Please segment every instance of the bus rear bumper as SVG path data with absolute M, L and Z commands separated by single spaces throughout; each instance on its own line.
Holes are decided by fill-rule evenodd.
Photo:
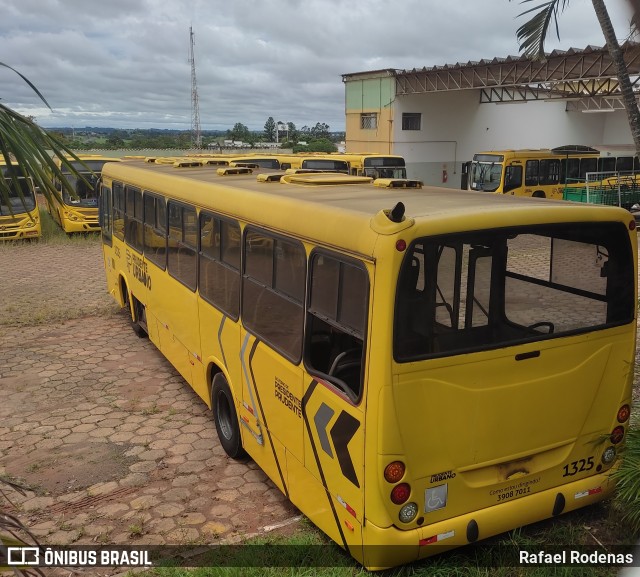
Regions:
M 428 524 L 428 514 L 425 515 L 425 525 L 416 529 L 402 530 L 395 527 L 380 528 L 367 520 L 363 528 L 363 565 L 372 570 L 384 569 L 418 560 L 506 532 L 518 527 L 541 521 L 597 502 L 611 495 L 615 485 L 611 479 L 609 471 L 524 497 L 502 503 L 437 523 Z

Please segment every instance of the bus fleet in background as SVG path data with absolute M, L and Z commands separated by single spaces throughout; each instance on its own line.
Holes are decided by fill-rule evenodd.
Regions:
M 637 157 L 627 154 L 612 154 L 584 146 L 564 146 L 553 149 L 520 149 L 485 151 L 475 154 L 473 160 L 463 164 L 461 186 L 465 190 L 519 196 L 525 196 L 621 206 L 634 211 L 640 207 L 640 163 Z M 407 168 L 403 156 L 359 153 L 232 154 L 199 153 L 186 156 L 157 157 L 158 163 L 193 162 L 212 165 L 251 169 L 268 169 L 286 172 L 316 171 L 333 172 L 377 179 L 406 180 L 405 186 L 421 186 L 418 181 L 407 179 Z M 77 159 L 66 158 L 80 174 L 80 179 L 57 159 L 56 163 L 67 179 L 69 186 L 64 187 L 58 178 L 52 178 L 57 194 L 48 196 L 45 206 L 52 219 L 67 234 L 98 232 L 98 183 L 104 163 L 140 159 L 155 161 L 155 157 L 112 157 L 104 155 L 81 153 Z M 4 197 L 0 206 L 0 241 L 38 238 L 41 234 L 41 223 L 35 191 L 30 181 L 16 171 L 16 165 L 2 164 L 3 177 L 10 185 L 9 206 Z M 17 190 L 23 190 L 24 201 Z
M 263 168 L 285 171 L 314 171 L 333 172 L 365 177 L 375 180 L 381 178 L 406 179 L 405 161 L 401 156 L 376 154 L 313 154 L 268 155 L 254 154 L 202 154 L 178 157 L 159 157 L 158 162 L 172 163 L 177 162 L 185 163 L 189 162 L 250 169 Z M 48 196 L 45 202 L 46 209 L 54 222 L 67 234 L 95 232 L 100 230 L 98 219 L 98 183 L 104 163 L 143 158 L 150 162 L 157 159 L 149 157 L 113 157 L 97 154 L 78 154 L 76 160 L 68 156 L 66 160 L 79 172 L 79 177 L 75 175 L 58 159 L 54 160 L 69 184 L 64 187 L 60 179 L 52 177 L 53 184 L 57 193 Z M 3 197 L 0 206 L 0 240 L 38 239 L 41 234 L 41 224 L 36 192 L 30 179 L 25 178 L 17 169 L 17 165 L 8 166 L 1 163 L 2 176 L 9 185 L 9 205 Z M 418 186 L 415 181 L 407 185 Z

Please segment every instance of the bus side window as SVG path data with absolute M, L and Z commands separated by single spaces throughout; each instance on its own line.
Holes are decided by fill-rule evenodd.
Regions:
M 529 160 L 526 162 L 525 175 L 525 186 L 538 186 L 539 166 L 539 160 Z
M 125 188 L 125 213 L 124 217 L 125 223 L 125 241 L 138 252 L 142 252 L 143 248 L 143 208 L 142 193 L 141 189 L 127 185 Z
M 318 252 L 312 256 L 309 301 L 307 313 L 307 331 L 305 347 L 305 364 L 311 373 L 318 373 L 341 390 L 354 402 L 359 399 L 362 389 L 365 349 L 364 344 L 367 320 L 369 285 L 367 272 L 359 263 L 351 262 L 338 255 L 334 256 Z
M 505 173 L 505 183 L 503 189 L 505 193 L 518 188 L 522 187 L 522 166 L 515 165 L 511 165 L 506 168 Z
M 120 182 L 113 182 L 113 234 L 119 239 L 124 241 L 125 217 L 125 202 L 124 185 Z
M 164 198 L 155 196 L 145 191 L 144 196 L 144 253 L 147 258 L 162 268 L 166 270 L 166 207 Z
M 102 185 L 99 201 L 99 221 L 101 229 L 104 244 L 112 245 L 112 203 L 111 188 Z
M 291 239 L 285 239 L 247 226 L 245 231 L 241 314 L 244 326 L 297 365 L 301 358 L 304 312 L 304 300 L 306 273 L 306 255 L 304 247 L 301 242 Z
M 555 185 L 559 183 L 560 179 L 560 163 L 558 159 L 544 159 L 540 161 L 540 185 Z
M 168 257 L 167 261 L 169 274 L 193 291 L 195 291 L 197 283 L 196 273 L 197 269 L 197 240 L 196 236 L 197 228 L 196 208 L 171 201 L 168 204 Z
M 616 157 L 603 157 L 598 159 L 598 172 L 611 172 L 615 171 L 616 163 Z
M 233 320 L 237 320 L 239 315 L 240 289 L 240 241 L 241 237 L 240 228 L 237 222 L 224 220 L 214 215 L 201 210 L 200 217 L 199 279 L 199 290 L 202 297 L 223 312 L 229 315 Z

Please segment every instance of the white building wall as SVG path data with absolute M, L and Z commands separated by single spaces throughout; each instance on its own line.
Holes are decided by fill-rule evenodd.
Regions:
M 566 111 L 566 103 L 544 101 L 503 104 L 480 104 L 478 90 L 397 96 L 394 102 L 393 153 L 405 156 L 408 177 L 422 180 L 426 184 L 459 188 L 462 163 L 472 159 L 474 153 L 485 150 L 495 150 L 515 148 L 549 148 L 571 144 L 594 146 L 605 144 L 627 144 L 632 142 L 625 112 L 589 113 Z M 421 131 L 402 131 L 402 112 L 421 113 Z M 446 171 L 447 182 L 443 184 L 443 175 Z

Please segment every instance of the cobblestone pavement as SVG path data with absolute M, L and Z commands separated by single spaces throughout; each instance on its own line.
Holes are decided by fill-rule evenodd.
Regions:
M 240 462 L 230 460 L 221 448 L 209 410 L 150 341 L 135 336 L 126 317 L 106 293 L 99 241 L 91 239 L 57 246 L 36 243 L 0 247 L 0 474 L 25 482 L 32 489 L 26 496 L 12 495 L 13 511 L 45 544 L 96 543 L 127 544 L 184 544 L 207 543 L 255 533 L 290 519 L 299 513 L 251 460 Z

